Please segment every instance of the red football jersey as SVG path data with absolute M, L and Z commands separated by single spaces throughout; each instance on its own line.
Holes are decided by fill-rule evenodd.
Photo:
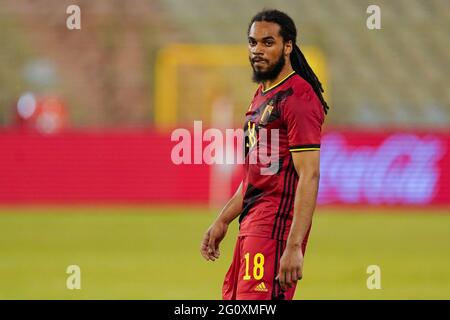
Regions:
M 257 236 L 281 240 L 287 240 L 293 216 L 293 207 L 298 178 L 290 153 L 314 150 L 320 150 L 321 128 L 324 121 L 324 111 L 319 99 L 310 85 L 294 71 L 277 84 L 264 91 L 261 85 L 257 90 L 246 114 L 245 125 L 245 157 L 243 187 L 244 198 L 242 211 L 239 218 L 240 228 L 239 234 L 243 236 Z M 270 162 L 266 160 L 271 156 Z

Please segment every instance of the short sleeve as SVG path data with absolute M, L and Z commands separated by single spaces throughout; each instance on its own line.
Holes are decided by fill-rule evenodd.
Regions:
M 283 109 L 283 114 L 282 116 L 286 126 L 289 146 L 289 150 L 292 152 L 311 151 L 320 150 L 321 136 L 321 130 L 324 119 L 324 113 L 323 108 L 317 96 L 310 86 L 305 86 L 296 92 L 286 100 Z

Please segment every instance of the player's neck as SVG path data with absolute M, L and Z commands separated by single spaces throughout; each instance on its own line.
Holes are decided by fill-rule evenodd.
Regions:
M 278 75 L 275 79 L 271 80 L 262 81 L 262 87 L 263 91 L 265 91 L 274 86 L 280 82 L 288 76 L 294 71 L 290 63 L 286 63 L 285 65 Z

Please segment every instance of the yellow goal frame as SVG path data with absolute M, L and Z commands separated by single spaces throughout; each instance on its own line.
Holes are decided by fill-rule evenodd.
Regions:
M 156 56 L 155 70 L 154 111 L 155 126 L 162 129 L 173 127 L 177 124 L 178 112 L 177 108 L 178 98 L 178 93 L 176 89 L 178 81 L 177 70 L 180 66 L 190 66 L 194 65 L 205 66 L 246 66 L 250 67 L 248 59 L 247 47 L 244 45 L 186 44 L 172 44 L 161 49 Z M 310 64 L 323 84 L 324 88 L 327 88 L 328 77 L 326 66 L 325 56 L 319 48 L 309 46 L 302 49 Z

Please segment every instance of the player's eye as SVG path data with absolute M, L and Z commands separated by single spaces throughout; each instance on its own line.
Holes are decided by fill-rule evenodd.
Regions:
M 273 41 L 266 41 L 265 44 L 267 46 L 272 46 L 273 45 Z
M 256 45 L 256 41 L 252 39 L 251 40 L 250 38 L 248 42 L 250 46 L 255 46 Z

